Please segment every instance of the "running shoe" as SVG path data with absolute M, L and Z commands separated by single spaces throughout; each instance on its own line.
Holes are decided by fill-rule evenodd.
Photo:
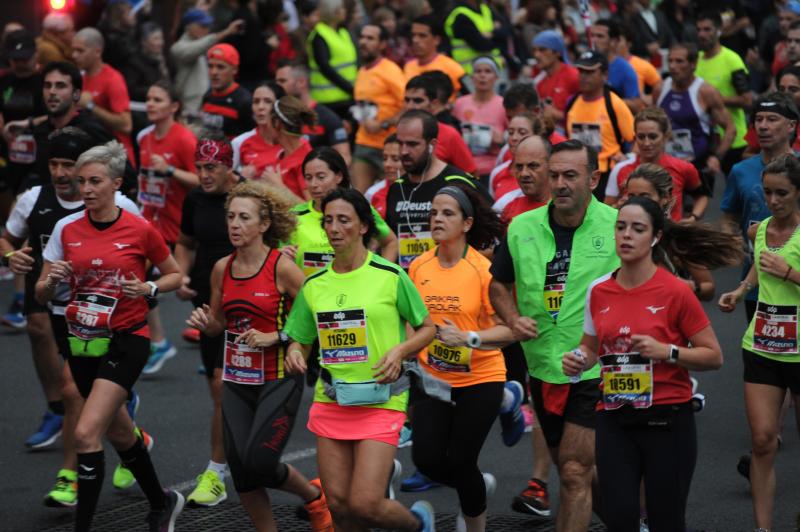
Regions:
M 112 478 L 112 482 L 114 487 L 119 490 L 125 490 L 133 486 L 137 482 L 132 472 L 121 463 L 119 463 L 115 469 Z M 138 437 L 142 439 L 148 451 L 148 452 L 153 448 L 154 440 L 151 435 L 136 426 L 135 431 Z
M 532 515 L 547 517 L 551 515 L 547 487 L 546 483 L 532 477 L 528 482 L 527 487 L 518 495 L 514 497 L 512 504 L 512 509 L 517 512 Z
M 501 410 L 499 415 L 502 431 L 502 438 L 505 445 L 509 447 L 514 446 L 521 438 L 525 431 L 525 423 L 521 408 L 524 395 L 524 390 L 521 384 L 516 381 L 509 381 L 505 383 L 505 389 L 512 394 L 514 399 L 512 405 L 506 410 Z
M 402 474 L 402 464 L 397 459 L 393 459 L 393 468 L 389 480 L 386 493 L 386 498 L 391 500 L 395 500 L 396 498 L 394 487 L 394 483 L 395 484 Z
M 487 501 L 495 492 L 497 484 L 496 478 L 490 473 L 482 473 L 484 481 Z M 467 532 L 467 527 L 463 513 L 460 510 L 456 517 L 456 521 L 455 528 L 456 532 Z
M 534 411 L 530 405 L 526 403 L 521 406 L 521 410 L 523 415 L 525 426 L 524 432 L 529 434 L 532 430 L 535 417 Z
M 178 492 L 173 490 L 169 490 L 164 492 L 167 498 L 166 506 L 160 510 L 151 510 L 148 515 L 147 520 L 151 532 L 173 532 L 176 519 L 183 509 L 184 503 L 184 497 Z
M 186 342 L 191 343 L 199 343 L 200 339 L 200 334 L 201 334 L 199 330 L 193 327 L 186 327 L 182 333 L 182 337 Z
M 398 448 L 404 448 L 409 447 L 413 445 L 412 434 L 413 436 L 412 430 L 409 426 L 404 424 L 401 430 L 399 439 Z
M 12 302 L 7 312 L 1 318 L 2 323 L 14 329 L 20 330 L 25 328 L 28 323 L 24 314 L 24 294 L 18 294 L 20 293 L 14 295 Z
M 66 469 L 59 470 L 55 484 L 52 490 L 45 496 L 44 501 L 45 506 L 54 508 L 71 507 L 77 505 L 77 472 Z
M 739 474 L 749 481 L 750 481 L 750 474 L 751 454 L 750 453 L 740 456 L 737 465 L 737 470 Z
M 126 403 L 126 407 L 131 420 L 135 420 L 136 414 L 140 405 L 140 398 L 138 394 L 135 390 L 131 390 L 131 394 L 129 399 Z
M 410 510 L 419 520 L 421 524 L 420 532 L 435 532 L 435 515 L 433 507 L 428 501 L 417 501 L 411 506 Z
M 211 470 L 207 470 L 197 477 L 198 483 L 196 487 L 189 495 L 186 499 L 187 505 L 194 508 L 199 507 L 213 507 L 227 499 L 225 483 L 220 479 L 218 474 Z
M 7 267 L 3 266 L 1 267 L 0 268 L 0 281 L 11 281 L 14 279 L 15 275 L 11 269 Z
M 158 373 L 166 361 L 172 358 L 177 354 L 177 350 L 173 344 L 167 339 L 162 347 L 156 347 L 155 345 L 151 345 L 151 354 L 146 365 L 142 371 L 143 374 L 148 375 Z
M 311 526 L 312 532 L 333 532 L 333 524 L 331 515 L 328 507 L 326 498 L 319 478 L 315 478 L 309 482 L 320 490 L 320 497 L 304 504 L 304 507 L 308 514 Z
M 26 440 L 25 444 L 29 450 L 38 450 L 52 445 L 62 432 L 63 416 L 54 413 L 48 410 L 44 415 L 40 426 L 38 430 Z
M 412 476 L 403 480 L 400 489 L 404 492 L 421 492 L 442 486 L 440 484 L 427 477 L 417 470 Z

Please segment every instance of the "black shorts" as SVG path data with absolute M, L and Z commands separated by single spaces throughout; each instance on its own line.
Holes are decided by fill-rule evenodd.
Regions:
M 744 383 L 761 384 L 773 386 L 783 389 L 790 389 L 793 395 L 800 395 L 800 363 L 794 362 L 784 362 L 771 359 L 757 354 L 745 349 L 742 350 L 744 368 L 743 373 Z
M 596 407 L 601 397 L 599 387 L 600 379 L 591 379 L 570 385 L 569 393 L 563 415 L 559 416 L 545 411 L 542 393 L 543 381 L 530 376 L 530 389 L 533 405 L 548 446 L 554 448 L 559 446 L 563 435 L 564 425 L 568 422 L 591 429 L 595 429 L 596 421 Z
M 112 337 L 108 354 L 101 357 L 78 357 L 70 355 L 68 359 L 72 374 L 79 391 L 84 398 L 88 397 L 95 379 L 104 379 L 114 382 L 130 392 L 141 373 L 150 355 L 150 339 L 139 335 L 128 333 L 119 333 Z
M 66 361 L 70 355 L 70 351 L 68 339 L 68 329 L 65 317 L 61 315 L 50 313 L 50 322 L 56 344 L 61 355 Z
M 292 430 L 302 397 L 303 383 L 301 376 L 293 376 L 257 385 L 248 385 L 224 382 L 222 398 L 223 436 L 225 454 L 237 492 L 247 492 L 262 488 L 277 488 L 284 484 L 288 476 L 288 467 L 279 461 Z
M 48 305 L 39 303 L 35 298 L 35 286 L 39 276 L 39 271 L 35 274 L 27 274 L 25 277 L 24 299 L 23 306 L 25 316 L 39 312 L 49 312 Z

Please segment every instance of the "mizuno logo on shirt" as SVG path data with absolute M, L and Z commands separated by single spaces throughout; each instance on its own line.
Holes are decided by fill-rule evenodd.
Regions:
M 610 306 L 607 306 L 599 311 L 600 314 L 604 314 L 610 311 Z
M 43 208 L 45 209 L 41 209 L 37 212 L 41 215 L 44 215 L 53 210 L 50 208 Z
M 89 472 L 95 471 L 93 470 L 96 468 L 92 467 L 89 467 L 85 465 L 81 464 L 80 466 L 82 470 Z
M 626 335 L 630 334 L 630 327 L 628 326 L 624 326 L 619 329 L 619 334 Z
M 73 247 L 77 247 L 81 246 L 82 243 L 80 242 L 70 242 L 69 241 L 68 246 Z
M 103 260 L 99 258 L 95 258 L 97 259 L 93 259 L 91 262 L 92 265 L 99 266 L 103 264 Z
M 649 306 L 645 308 L 648 310 L 654 315 L 659 311 L 664 309 L 666 307 L 661 307 Z
M 122 243 L 116 243 L 116 242 L 112 244 L 118 248 L 116 249 L 123 249 L 126 247 L 132 246 L 130 245 L 132 244 Z

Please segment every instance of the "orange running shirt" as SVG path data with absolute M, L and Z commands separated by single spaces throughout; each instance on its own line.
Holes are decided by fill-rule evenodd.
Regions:
M 463 331 L 479 331 L 493 327 L 495 312 L 489 300 L 489 287 L 492 277 L 489 271 L 490 261 L 468 245 L 465 257 L 450 269 L 442 267 L 436 255 L 438 247 L 424 253 L 412 262 L 408 272 L 428 309 L 430 315 L 435 324 L 444 325 L 447 318 Z M 454 387 L 463 387 L 488 382 L 505 382 L 506 369 L 502 352 L 498 349 L 483 350 L 466 347 L 450 348 L 435 340 L 430 346 L 420 352 L 418 359 L 421 366 L 437 378 L 447 381 Z
M 657 69 L 649 62 L 635 55 L 631 55 L 627 60 L 633 68 L 637 75 L 640 93 L 640 95 L 645 95 L 645 87 L 652 87 L 662 79 Z
M 458 95 L 461 89 L 461 80 L 466 74 L 462 66 L 450 57 L 442 54 L 437 54 L 433 60 L 424 65 L 420 64 L 418 59 L 413 59 L 407 62 L 404 67 L 405 82 L 410 81 L 412 78 L 425 72 L 434 71 L 441 71 L 449 76 L 453 84 L 453 99 Z
M 404 102 L 405 80 L 401 68 L 389 59 L 384 58 L 372 67 L 360 67 L 354 87 L 354 95 L 356 102 L 363 102 L 376 107 L 376 114 L 375 118 L 379 123 L 398 114 L 403 107 Z M 374 133 L 368 133 L 363 126 L 358 128 L 355 140 L 357 144 L 382 150 L 384 141 L 395 129 L 391 128 Z
M 622 151 L 622 147 L 617 142 L 611 122 L 605 106 L 605 100 L 603 96 L 591 101 L 587 101 L 579 94 L 576 99 L 566 118 L 568 137 L 572 139 L 578 139 L 598 150 L 599 156 L 599 171 L 604 172 L 610 171 L 609 159 Z M 630 110 L 623 100 L 611 92 L 611 101 L 614 109 L 621 134 L 625 141 L 632 142 L 634 138 L 634 118 Z

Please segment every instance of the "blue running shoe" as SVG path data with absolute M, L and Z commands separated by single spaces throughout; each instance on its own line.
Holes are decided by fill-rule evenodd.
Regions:
M 61 435 L 63 419 L 63 416 L 54 413 L 48 410 L 44 416 L 38 431 L 28 438 L 25 444 L 30 450 L 35 450 L 44 448 L 54 443 L 57 438 Z
M 525 431 L 525 422 L 521 407 L 524 394 L 524 390 L 521 384 L 516 381 L 509 381 L 505 383 L 505 390 L 507 390 L 513 395 L 514 399 L 512 405 L 506 410 L 501 410 L 499 415 L 502 431 L 502 438 L 505 445 L 509 447 L 514 446 L 521 438 Z
M 404 448 L 409 447 L 413 445 L 412 433 L 412 429 L 407 425 L 403 425 L 403 426 L 400 432 L 399 440 L 398 444 L 398 448 Z
M 440 484 L 427 477 L 417 470 L 412 476 L 403 480 L 400 489 L 404 492 L 421 492 L 442 486 Z
M 142 371 L 143 374 L 148 375 L 157 373 L 168 359 L 172 358 L 177 354 L 177 350 L 173 344 L 169 340 L 165 340 L 162 346 L 156 347 L 154 343 L 151 347 L 151 354 L 146 365 Z
M 15 294 L 14 298 L 9 308 L 8 312 L 3 315 L 1 319 L 2 323 L 14 329 L 19 330 L 24 329 L 27 324 L 27 320 L 24 314 L 24 294 Z
M 419 519 L 422 526 L 420 530 L 422 532 L 435 532 L 435 515 L 433 507 L 428 501 L 417 501 L 411 506 L 410 511 Z
M 132 389 L 130 399 L 126 402 L 126 407 L 131 420 L 135 420 L 136 414 L 140 405 L 140 399 L 138 393 Z

